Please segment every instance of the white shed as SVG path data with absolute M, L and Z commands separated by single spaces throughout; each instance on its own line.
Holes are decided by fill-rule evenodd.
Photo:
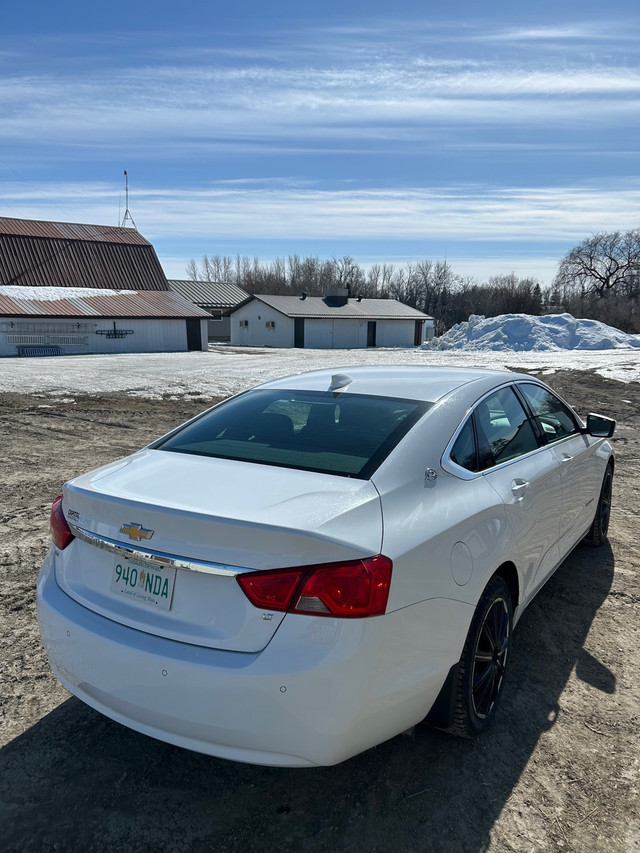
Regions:
M 0 286 L 0 356 L 98 353 L 206 351 L 208 314 L 172 291 L 136 291 L 93 288 Z
M 349 298 L 346 290 L 331 291 L 324 297 L 255 295 L 231 312 L 231 343 L 236 345 L 287 348 L 291 347 L 329 349 L 342 349 L 376 347 L 405 347 L 418 346 L 433 337 L 434 320 L 426 314 L 392 299 L 379 299 Z

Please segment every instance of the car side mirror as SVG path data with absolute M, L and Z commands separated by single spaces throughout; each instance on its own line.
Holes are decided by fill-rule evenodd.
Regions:
M 616 420 L 598 414 L 590 413 L 587 417 L 587 432 L 591 435 L 595 437 L 612 438 L 616 425 Z

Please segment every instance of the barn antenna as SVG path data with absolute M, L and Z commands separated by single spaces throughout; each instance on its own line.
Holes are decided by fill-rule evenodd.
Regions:
M 128 175 L 127 170 L 124 170 L 125 182 L 125 212 L 119 227 L 126 227 L 128 221 L 130 222 L 132 227 L 137 230 L 135 223 L 131 214 L 129 210 L 129 203 L 128 198 L 129 194 L 128 185 Z

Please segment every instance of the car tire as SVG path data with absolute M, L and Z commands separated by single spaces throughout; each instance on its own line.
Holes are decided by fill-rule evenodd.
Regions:
M 603 480 L 596 511 L 591 527 L 585 538 L 585 543 L 592 547 L 598 547 L 607 542 L 611 508 L 613 473 L 613 467 L 609 462 Z
M 513 607 L 508 587 L 504 580 L 496 575 L 491 580 L 481 596 L 471 623 L 459 665 L 455 687 L 454 710 L 451 731 L 459 736 L 474 737 L 482 733 L 490 724 L 494 716 L 504 684 L 510 650 L 513 626 Z

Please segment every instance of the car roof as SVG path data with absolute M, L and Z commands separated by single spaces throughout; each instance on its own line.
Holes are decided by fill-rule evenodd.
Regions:
M 453 391 L 471 383 L 478 383 L 487 389 L 515 379 L 530 378 L 513 372 L 463 367 L 391 366 L 375 366 L 353 367 L 345 366 L 306 372 L 273 380 L 260 386 L 264 388 L 299 390 L 344 391 L 348 393 L 422 400 L 434 403 Z

